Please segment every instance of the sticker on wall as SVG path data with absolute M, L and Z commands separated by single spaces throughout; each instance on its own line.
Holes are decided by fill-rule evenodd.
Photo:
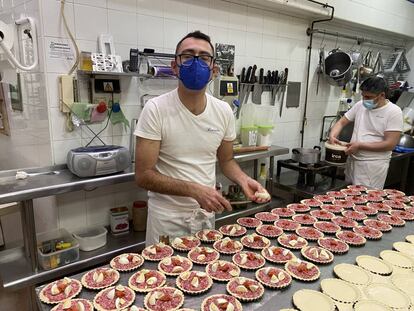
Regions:
M 49 46 L 48 53 L 50 58 L 59 59 L 70 60 L 74 60 L 74 55 L 69 43 L 63 42 L 50 41 L 48 48 Z

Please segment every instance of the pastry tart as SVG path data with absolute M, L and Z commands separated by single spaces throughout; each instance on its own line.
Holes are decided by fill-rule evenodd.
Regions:
M 172 256 L 174 252 L 174 251 L 171 247 L 161 242 L 147 247 L 142 251 L 142 256 L 146 259 L 144 260 L 155 261 L 159 261 L 166 257 Z
M 332 262 L 334 258 L 334 256 L 330 251 L 318 246 L 308 246 L 301 249 L 301 253 L 303 257 L 312 262 L 320 264 L 327 264 Z
M 51 311 L 93 311 L 94 309 L 93 305 L 89 300 L 83 299 L 69 299 L 62 302 L 60 303 L 51 309 Z
M 320 238 L 324 236 L 324 234 L 320 231 L 319 230 L 312 227 L 301 227 L 296 230 L 296 234 L 303 238 L 308 240 L 311 241 L 315 241 Z
M 365 244 L 366 242 L 366 238 L 363 236 L 355 232 L 346 230 L 347 231 L 341 231 L 336 233 L 336 237 L 349 245 L 354 246 L 361 246 Z
M 247 231 L 248 230 L 244 227 L 238 224 L 232 224 L 228 225 L 224 225 L 219 228 L 219 231 L 224 235 L 232 237 L 238 237 L 244 235 Z
M 356 205 L 362 205 L 367 203 L 369 201 L 365 198 L 360 196 L 348 196 L 344 199 L 347 201 L 349 201 L 355 204 Z
M 327 195 L 315 195 L 313 198 L 325 204 L 326 203 L 331 203 L 334 199 L 335 201 L 335 197 Z
M 320 271 L 318 267 L 314 264 L 310 262 L 299 260 L 301 259 L 295 258 L 285 264 L 285 270 L 294 278 L 298 280 L 305 281 L 314 281 L 318 279 L 320 275 Z
M 344 209 L 344 207 L 340 205 L 329 204 L 325 204 L 320 207 L 322 211 L 323 210 L 336 214 L 341 213 Z
M 204 229 L 199 231 L 195 234 L 197 238 L 206 243 L 212 243 L 223 238 L 223 234 L 220 231 L 212 229 Z
M 265 262 L 265 261 L 264 257 L 259 254 L 253 253 L 255 252 L 246 251 L 242 251 L 233 255 L 232 260 L 235 264 L 241 268 L 249 270 L 255 270 L 264 266 Z
M 359 266 L 346 263 L 340 263 L 342 264 L 337 264 L 334 268 L 334 274 L 339 278 L 343 280 L 356 285 L 365 286 L 371 283 L 372 279 L 372 275 L 367 271 L 360 267 Z
M 359 226 L 354 228 L 353 227 L 353 231 L 363 236 L 368 239 L 375 240 L 381 239 L 382 235 L 382 233 L 380 230 L 372 228 L 373 227 L 363 226 Z
M 308 245 L 308 242 L 303 238 L 297 235 L 298 234 L 283 234 L 277 238 L 278 241 L 281 245 L 290 249 L 296 250 Z
M 364 293 L 368 298 L 376 301 L 381 303 L 385 305 L 394 311 L 399 310 L 409 310 L 411 302 L 409 296 L 391 284 L 387 283 L 373 283 L 364 288 Z M 379 309 L 370 309 L 376 311 Z
M 209 277 L 207 273 L 202 271 L 188 271 L 184 272 L 177 277 L 176 282 L 177 287 L 185 293 L 192 294 L 201 294 L 205 292 L 211 288 L 213 284 L 211 277 Z
M 389 195 L 388 194 L 387 199 L 392 200 L 401 201 L 401 202 L 406 204 L 410 203 L 411 199 L 410 201 L 409 197 L 405 196 L 395 195 Z
M 288 208 L 298 213 L 301 213 L 310 211 L 311 207 L 310 205 L 295 203 L 291 203 L 293 204 L 288 204 L 287 207 Z M 314 200 L 320 204 L 321 202 L 317 200 L 313 199 Z
M 313 198 L 309 199 L 305 199 L 300 201 L 301 204 L 306 205 L 310 207 L 318 207 L 322 205 L 322 202 Z M 304 210 L 306 211 L 310 210 L 308 209 L 309 210 Z M 290 205 L 286 206 L 289 207 L 289 206 Z
M 260 212 L 255 214 L 255 218 L 263 222 L 269 222 L 271 223 L 278 220 L 279 218 L 279 216 L 270 212 Z
M 403 192 L 395 189 L 383 189 L 383 191 L 388 195 L 392 195 L 403 196 L 407 195 Z
M 414 219 L 414 214 L 411 213 L 405 210 L 394 210 L 389 212 L 389 213 L 391 216 L 395 216 L 399 217 L 404 220 L 407 221 L 413 221 Z
M 343 192 L 339 191 L 329 191 L 325 194 L 327 195 L 335 198 L 336 199 L 342 199 L 346 197 L 346 196 Z
M 133 290 L 125 286 L 119 285 L 101 290 L 95 297 L 93 301 L 94 306 L 96 310 L 101 311 L 114 311 L 126 308 L 132 305 L 135 299 L 135 294 Z
M 271 210 L 272 213 L 278 215 L 280 217 L 284 218 L 293 217 L 291 216 L 295 215 L 295 211 L 292 210 L 286 207 L 278 207 L 280 208 L 275 208 Z
M 373 256 L 365 255 L 361 255 L 357 257 L 356 256 L 356 261 L 357 265 L 366 270 L 372 273 L 384 276 L 387 276 L 392 274 L 393 270 L 392 266 L 383 260 L 379 258 Z
M 201 305 L 201 311 L 242 311 L 243 309 L 241 304 L 240 301 L 236 298 L 232 296 L 223 294 L 217 294 L 208 297 L 204 299 Z
M 361 297 L 361 293 L 359 289 L 354 285 L 342 280 L 333 278 L 329 278 L 321 281 L 321 286 L 322 292 L 330 297 L 336 301 L 341 302 L 339 303 L 353 304 L 358 301 Z
M 336 216 L 334 215 L 335 214 L 326 210 L 320 209 L 322 210 L 315 210 L 310 212 L 311 216 L 315 217 L 320 220 L 329 220 Z
M 135 306 L 137 305 L 133 305 L 127 308 L 122 309 L 121 311 L 147 311 L 143 308 Z
M 376 208 L 368 206 L 369 205 L 358 205 L 353 208 L 354 210 L 365 214 L 370 216 L 375 215 L 379 212 L 378 211 Z
M 368 190 L 366 191 L 368 195 L 378 196 L 383 197 L 387 196 L 387 194 L 384 190 L 374 189 L 372 190 Z
M 409 212 L 413 214 L 414 214 L 414 206 L 412 206 L 407 208 L 406 207 L 405 211 Z
M 369 189 L 368 188 L 362 185 L 348 185 L 347 188 L 355 191 L 365 192 Z
M 292 278 L 289 273 L 282 269 L 274 267 L 265 267 L 256 271 L 255 275 L 257 280 L 262 284 L 267 287 L 273 289 L 280 289 L 285 288 L 291 284 Z
M 372 194 L 368 194 L 366 195 L 362 195 L 361 197 L 365 199 L 369 202 L 374 203 L 379 203 L 385 200 L 384 199 L 382 196 L 380 196 Z
M 152 311 L 173 311 L 179 309 L 183 305 L 184 301 L 184 294 L 178 289 L 171 287 L 161 287 L 152 290 L 145 296 L 144 301 L 144 305 L 147 310 Z
M 375 208 L 378 212 L 389 212 L 391 209 L 391 207 L 386 204 L 382 202 L 370 202 L 366 204 L 368 205 L 367 206 L 371 208 Z
M 253 233 L 249 235 L 247 235 L 241 238 L 241 243 L 245 246 L 252 249 L 257 249 L 259 250 L 264 248 L 270 246 L 271 243 L 270 240 L 265 237 L 255 234 L 257 233 Z
M 337 310 L 333 300 L 328 296 L 318 291 L 307 289 L 302 289 L 295 292 L 293 296 L 293 303 L 299 310 L 314 311 L 332 311 Z
M 275 238 L 279 236 L 283 233 L 283 230 L 273 225 L 267 225 L 263 224 L 265 225 L 261 225 L 256 228 L 256 232 L 261 235 L 270 238 Z
M 297 214 L 299 215 L 294 215 L 292 218 L 292 220 L 302 225 L 313 225 L 317 220 L 317 218 L 308 214 Z
M 214 261 L 218 260 L 220 256 L 219 252 L 218 252 L 212 248 L 206 247 L 197 247 L 193 249 L 188 253 L 188 258 L 194 263 L 204 265 Z
M 367 219 L 363 221 L 364 225 L 381 231 L 383 232 L 387 232 L 392 230 L 392 226 L 386 222 L 374 219 Z
M 260 220 L 255 218 L 249 217 L 242 217 L 236 220 L 238 224 L 247 228 L 255 228 L 264 223 Z
M 336 216 L 338 217 L 334 217 L 331 221 L 333 221 L 331 222 L 338 225 L 342 228 L 352 228 L 358 226 L 358 224 L 356 221 L 346 217 L 342 216 Z
M 414 262 L 413 261 L 410 257 L 400 252 L 392 250 L 383 250 L 380 254 L 381 259 L 382 259 L 392 265 L 395 266 L 399 267 L 403 269 L 408 269 L 405 271 L 407 271 L 411 272 L 414 266 Z
M 343 211 L 342 214 L 343 216 L 357 221 L 360 221 L 368 218 L 365 214 L 357 211 L 351 210 L 345 210 L 347 211 Z
M 247 302 L 256 300 L 262 297 L 264 293 L 264 288 L 262 284 L 255 280 L 249 278 L 241 277 L 235 277 L 228 282 L 226 288 L 228 293 L 241 301 Z
M 213 244 L 214 249 L 221 253 L 226 254 L 234 254 L 242 250 L 243 249 L 243 245 L 239 241 L 233 240 L 228 237 L 224 238 L 224 239 L 217 241 Z
M 389 206 L 393 209 L 400 209 L 402 210 L 406 208 L 407 207 L 403 202 L 395 200 L 384 200 L 383 202 Z
M 161 260 L 158 265 L 158 269 L 166 275 L 171 276 L 176 276 L 180 274 L 181 273 L 191 270 L 193 266 L 193 263 L 188 259 L 184 257 L 180 256 L 174 256 L 170 257 L 167 257 Z
M 141 266 L 143 265 L 144 261 L 143 257 L 141 255 L 134 253 L 126 253 L 117 256 L 113 258 L 110 262 L 110 266 L 114 269 L 118 271 L 124 272 L 131 271 L 137 269 Z
M 382 214 L 380 215 L 378 215 L 377 218 L 378 220 L 383 221 L 391 225 L 391 226 L 395 226 L 400 227 L 405 225 L 405 221 L 401 218 L 397 216 L 394 215 L 394 216 Z
M 351 201 L 347 200 L 343 199 L 344 200 L 334 200 L 332 203 L 332 205 L 335 205 L 340 206 L 345 209 L 350 209 L 354 207 L 356 205 Z
M 68 299 L 71 299 L 75 297 L 80 293 L 82 289 L 82 285 L 80 281 L 73 279 L 65 277 L 65 278 L 52 282 L 48 284 L 40 291 L 39 295 L 39 299 L 43 302 L 47 304 L 57 304 Z
M 133 274 L 129 279 L 128 286 L 137 292 L 145 293 L 150 291 L 155 288 L 163 286 L 166 282 L 166 276 L 161 272 L 155 270 L 143 269 Z
M 236 277 L 240 275 L 240 268 L 236 265 L 234 263 L 222 260 L 217 260 L 216 262 L 210 263 L 206 266 L 206 271 L 209 276 L 214 280 L 222 282 L 227 281 L 229 281 L 231 278 Z
M 274 223 L 276 226 L 286 231 L 294 231 L 301 226 L 300 224 L 292 220 L 286 219 L 280 219 Z
M 361 194 L 361 192 L 357 190 L 353 189 L 346 188 L 348 189 L 341 189 L 340 191 L 346 195 L 347 196 L 360 196 Z
M 118 281 L 120 276 L 118 271 L 110 268 L 96 268 L 96 269 L 89 271 L 82 276 L 81 281 L 82 285 L 86 288 L 94 290 L 99 290 L 113 285 Z
M 319 221 L 313 224 L 314 227 L 324 233 L 329 234 L 334 234 L 342 229 L 341 228 L 339 225 L 338 225 L 328 221 Z
M 193 236 L 184 236 L 182 237 L 178 237 L 174 238 L 171 244 L 171 246 L 175 249 L 179 251 L 188 251 L 200 245 L 201 243 L 201 241 L 197 238 Z
M 335 254 L 343 254 L 347 252 L 348 252 L 349 248 L 348 244 L 338 239 L 328 237 L 330 238 L 322 238 L 317 240 L 318 245 L 330 251 Z
M 276 263 L 283 264 L 293 259 L 296 256 L 290 250 L 280 247 L 275 246 L 271 246 L 267 248 L 266 248 L 261 251 L 262 256 L 267 260 L 273 263 Z

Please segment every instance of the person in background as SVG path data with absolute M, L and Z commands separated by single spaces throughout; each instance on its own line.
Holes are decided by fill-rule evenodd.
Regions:
M 228 104 L 206 93 L 207 85 L 217 71 L 214 58 L 214 49 L 209 37 L 198 30 L 187 35 L 177 44 L 175 58 L 170 65 L 179 80 L 177 89 L 150 100 L 146 104 L 140 116 L 135 133 L 137 142 L 136 147 L 135 178 L 139 187 L 149 190 L 148 213 L 146 240 L 147 245 L 157 243 L 161 236 L 176 237 L 191 234 L 205 228 L 214 228 L 214 214 L 231 209 L 230 203 L 215 189 L 216 180 L 215 171 L 217 159 L 223 174 L 234 182 L 240 185 L 248 199 L 257 202 L 265 202 L 271 198 L 256 197 L 256 193 L 267 193 L 258 182 L 246 175 L 240 168 L 233 158 L 233 141 L 236 136 L 233 112 Z
M 353 106 L 334 126 L 331 131 L 329 139 L 330 143 L 335 144 L 339 144 L 337 137 L 340 133 L 343 127 L 353 120 L 354 128 L 351 140 L 347 145 L 345 152 L 349 155 L 345 171 L 346 180 L 356 185 L 363 185 L 374 188 L 382 189 L 386 180 L 391 154 L 398 142 L 400 138 L 403 126 L 403 119 L 401 109 L 386 98 L 387 90 L 387 83 L 382 77 L 372 77 L 365 80 L 360 87 L 362 99 Z

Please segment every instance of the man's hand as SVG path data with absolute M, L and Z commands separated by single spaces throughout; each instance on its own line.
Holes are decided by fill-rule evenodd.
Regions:
M 360 143 L 358 142 L 351 142 L 346 145 L 347 147 L 347 149 L 345 149 L 345 154 L 350 155 L 355 154 L 360 148 Z
M 329 139 L 329 143 L 332 144 L 341 144 L 339 140 L 335 137 L 334 136 L 330 136 Z
M 209 212 L 221 213 L 225 209 L 231 212 L 232 208 L 228 200 L 223 197 L 220 192 L 213 188 L 207 186 L 201 185 L 197 185 L 194 190 L 193 198 L 199 203 L 201 208 Z
M 244 193 L 248 199 L 253 201 L 257 203 L 264 203 L 270 201 L 270 198 L 265 199 L 256 197 L 255 193 L 258 192 L 267 192 L 257 181 L 253 179 L 248 177 L 245 183 L 239 185 L 241 186 Z

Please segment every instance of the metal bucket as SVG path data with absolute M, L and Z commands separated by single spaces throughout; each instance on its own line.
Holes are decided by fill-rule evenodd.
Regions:
M 329 84 L 336 86 L 343 86 L 352 79 L 352 59 L 350 55 L 338 49 L 336 49 L 331 51 L 325 60 L 325 75 Z

